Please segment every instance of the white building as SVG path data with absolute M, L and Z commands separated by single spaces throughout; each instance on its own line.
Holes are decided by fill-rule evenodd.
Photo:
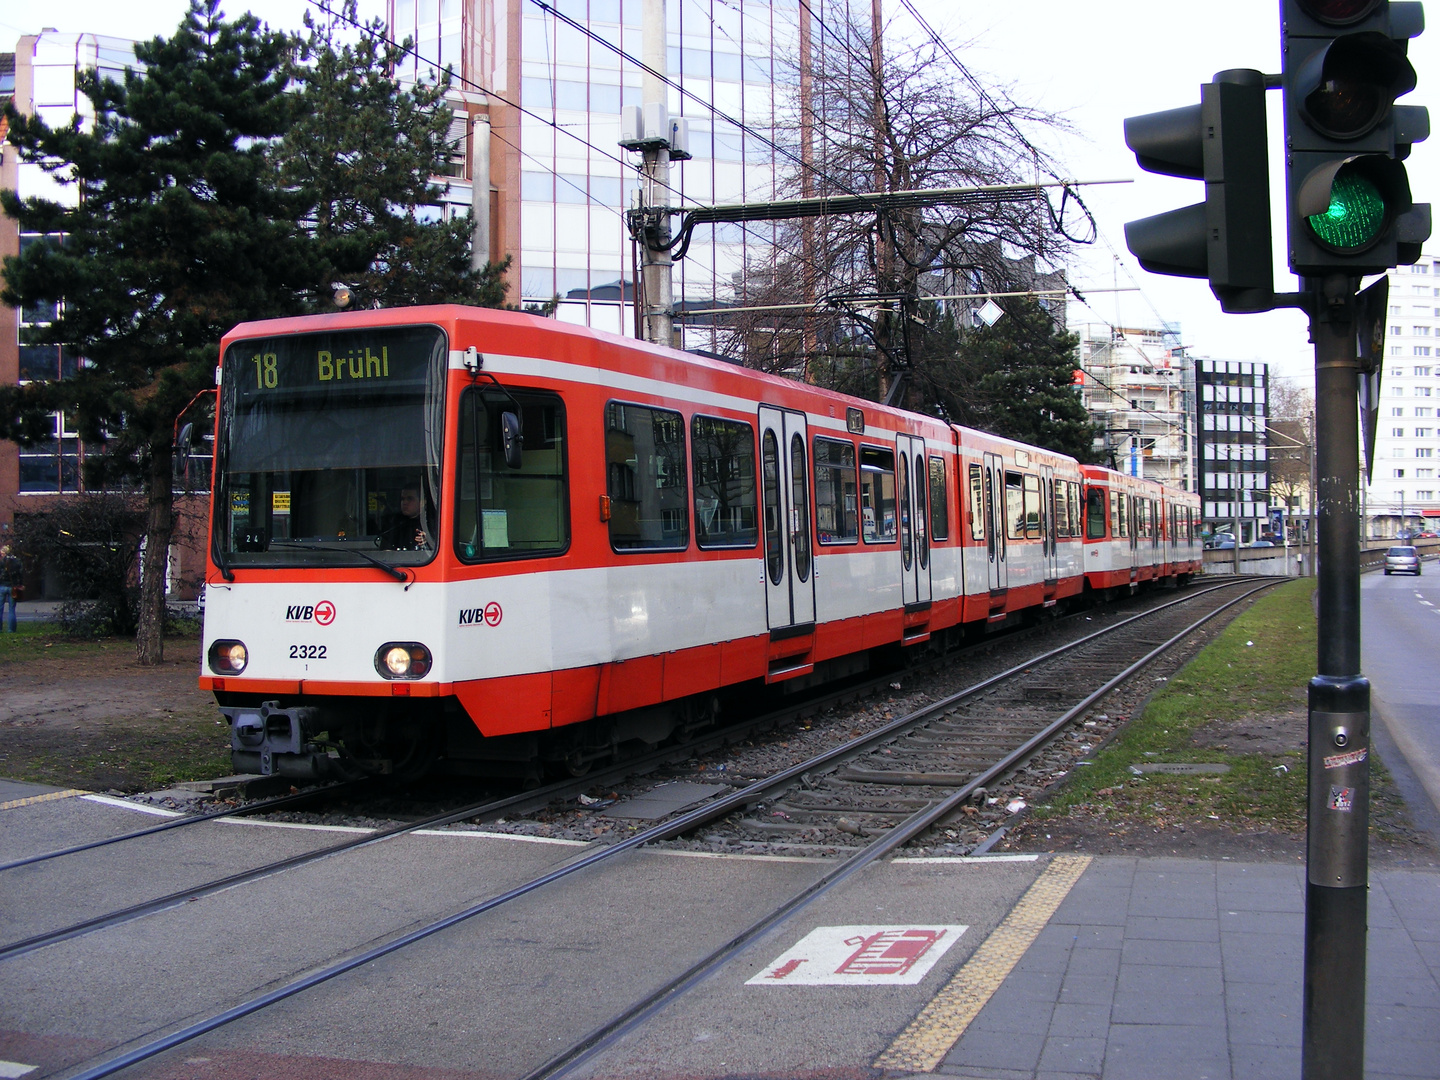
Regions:
M 1402 529 L 1435 531 L 1440 521 L 1440 486 L 1436 471 L 1440 466 L 1440 439 L 1437 435 L 1437 410 L 1440 406 L 1440 292 L 1440 257 L 1427 252 L 1418 263 L 1390 270 L 1389 307 L 1371 483 L 1364 490 L 1363 512 L 1367 520 L 1367 537 L 1392 538 Z
M 1105 462 L 1128 474 L 1148 478 L 1185 490 L 1195 490 L 1194 454 L 1194 363 L 1185 356 L 1176 324 L 1162 329 L 1115 328 L 1107 324 L 1084 324 L 1071 328 L 1080 335 L 1080 378 L 1083 404 L 1101 431 L 1096 447 Z

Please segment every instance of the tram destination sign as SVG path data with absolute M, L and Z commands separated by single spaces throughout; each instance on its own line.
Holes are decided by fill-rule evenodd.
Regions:
M 339 331 L 248 339 L 232 342 L 225 357 L 225 379 L 232 392 L 242 397 L 265 396 L 273 392 L 353 389 L 382 390 L 390 388 L 422 386 L 443 367 L 447 346 L 445 334 L 433 325 Z

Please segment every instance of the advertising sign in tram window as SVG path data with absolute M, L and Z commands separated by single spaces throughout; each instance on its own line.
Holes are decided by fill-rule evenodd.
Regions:
M 441 465 L 444 439 L 444 385 L 449 345 L 438 327 L 414 325 L 241 340 L 231 344 L 223 356 L 214 533 L 217 559 L 224 565 L 355 565 L 366 561 L 413 566 L 433 559 L 439 518 Z

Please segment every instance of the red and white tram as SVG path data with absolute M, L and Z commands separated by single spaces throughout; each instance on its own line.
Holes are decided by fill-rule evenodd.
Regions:
M 1202 569 L 1198 495 L 1097 466 L 1079 466 L 1085 481 L 1085 578 L 1089 589 L 1108 592 L 1136 588 L 1148 581 L 1167 578 L 1183 584 Z
M 517 313 L 450 306 L 348 313 L 239 325 L 223 340 L 202 679 L 230 723 L 236 768 L 285 775 L 416 771 L 442 755 L 454 771 L 551 762 L 577 769 L 629 742 L 657 743 L 679 727 L 711 721 L 719 691 L 773 683 L 806 684 L 864 669 L 875 649 L 906 649 L 1101 590 L 1197 571 L 1194 497 L 1033 447 L 709 359 Z

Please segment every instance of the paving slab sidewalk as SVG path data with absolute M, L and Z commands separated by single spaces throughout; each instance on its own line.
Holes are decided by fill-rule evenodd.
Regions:
M 1300 1076 L 1305 869 L 1298 865 L 1155 858 L 1096 858 L 1077 882 L 1046 926 L 936 1069 L 936 1074 L 990 1080 L 1131 1080 L 1272 1080 Z M 1440 873 L 1388 869 L 1370 874 L 1365 1072 L 1368 1079 L 1440 1077 Z

